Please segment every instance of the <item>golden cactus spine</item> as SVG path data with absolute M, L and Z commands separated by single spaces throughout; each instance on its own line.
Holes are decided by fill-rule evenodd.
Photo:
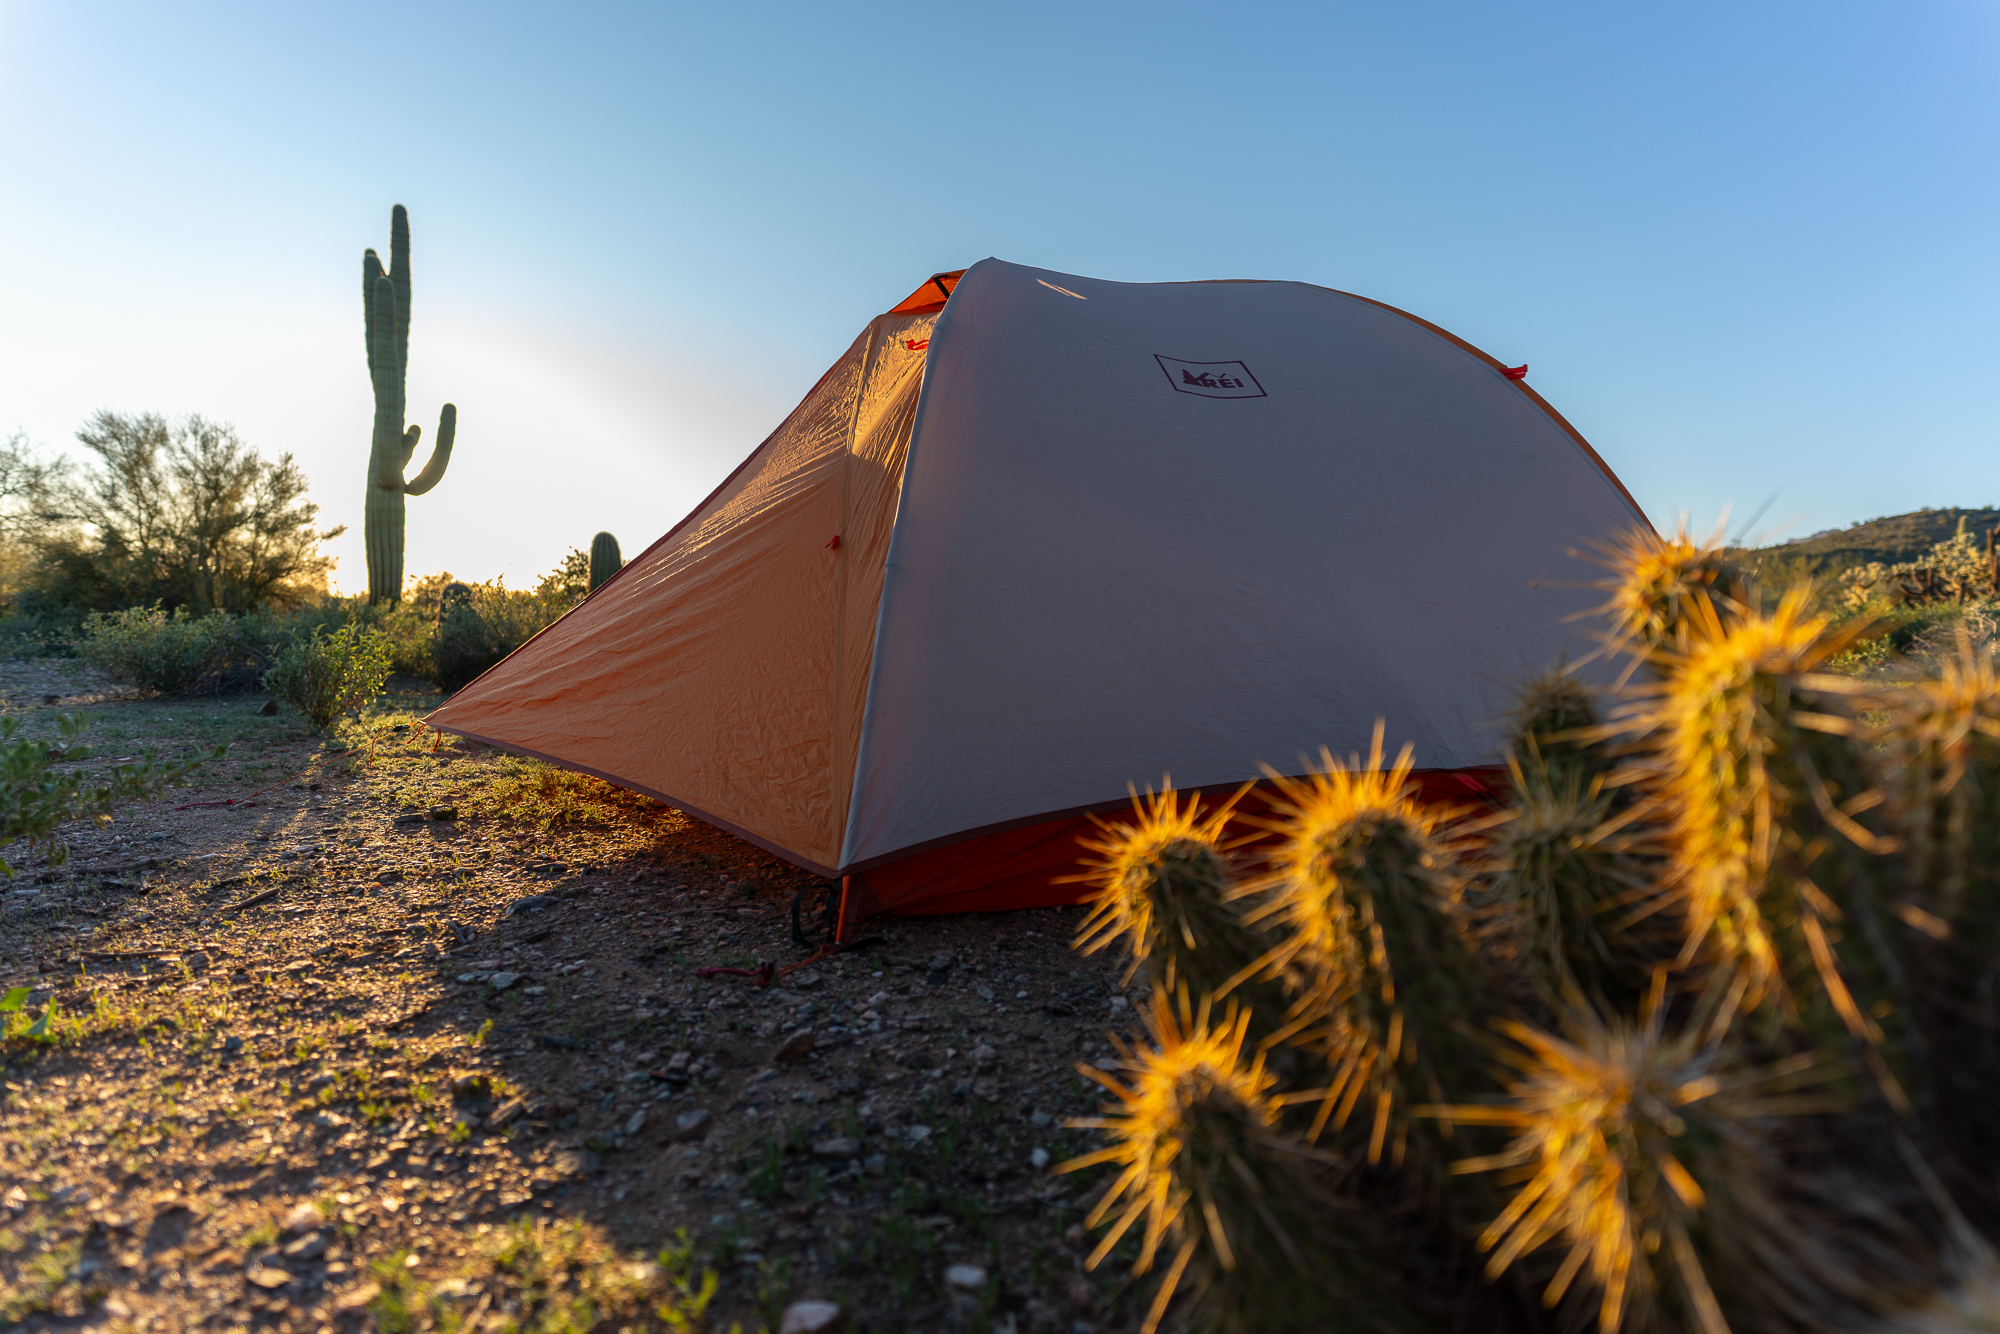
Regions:
M 1342 763 L 1323 753 L 1321 772 L 1300 779 L 1278 778 L 1273 827 L 1280 840 L 1267 881 L 1253 886 L 1265 899 L 1249 916 L 1279 939 L 1256 965 L 1266 975 L 1292 970 L 1302 978 L 1285 1026 L 1293 1043 L 1323 1060 L 1328 1079 L 1307 1137 L 1317 1139 L 1329 1125 L 1344 1132 L 1359 1108 L 1369 1162 L 1404 1160 L 1413 1103 L 1436 1102 L 1444 1088 L 1470 1093 L 1485 1086 L 1486 1057 L 1463 1027 L 1466 1017 L 1493 1014 L 1500 1008 L 1471 939 L 1450 850 L 1439 837 L 1439 814 L 1413 799 L 1409 746 L 1385 768 L 1379 722 L 1369 755 Z

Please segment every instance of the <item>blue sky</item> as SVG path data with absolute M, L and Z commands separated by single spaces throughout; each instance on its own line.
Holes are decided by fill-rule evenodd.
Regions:
M 10 262 L 0 324 L 0 427 L 57 447 L 96 408 L 206 413 L 303 462 L 328 518 L 356 528 L 334 546 L 344 587 L 360 585 L 359 513 L 370 421 L 358 288 L 360 250 L 386 247 L 389 206 L 411 208 L 415 241 L 410 417 L 433 431 L 439 402 L 460 405 L 460 445 L 444 483 L 410 505 L 408 569 L 524 583 L 605 527 L 634 552 L 669 527 L 769 431 L 867 320 L 932 273 L 989 255 L 1120 281 L 1263 276 L 1323 283 L 1400 305 L 1517 364 L 1617 469 L 1657 522 L 1734 510 L 1797 534 L 1909 508 L 1998 502 L 2000 9 L 1990 3 L 1368 4 L 172 5 L 0 0 L 0 243 Z

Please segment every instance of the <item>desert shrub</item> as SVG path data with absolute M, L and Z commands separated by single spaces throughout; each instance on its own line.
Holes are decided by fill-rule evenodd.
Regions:
M 466 596 L 446 604 L 436 626 L 432 643 L 433 679 L 442 691 L 452 692 L 462 688 L 556 620 L 573 605 L 566 597 L 511 590 L 497 582 L 459 586 L 469 590 Z
M 390 642 L 384 633 L 351 622 L 329 633 L 322 626 L 295 638 L 279 652 L 263 679 L 265 688 L 303 713 L 315 728 L 324 731 L 343 713 L 356 713 L 379 694 L 391 671 Z
M 76 643 L 78 655 L 117 681 L 162 694 L 189 694 L 217 688 L 234 667 L 244 667 L 252 652 L 239 631 L 238 620 L 218 611 L 201 617 L 191 616 L 185 608 L 169 611 L 157 604 L 115 612 L 90 614 L 83 622 Z
M 0 846 L 23 841 L 31 848 L 50 842 L 59 826 L 86 817 L 106 822 L 115 805 L 151 798 L 198 766 L 198 762 L 165 762 L 153 759 L 118 766 L 94 777 L 72 767 L 92 757 L 83 740 L 89 727 L 85 717 L 64 713 L 56 718 L 59 742 L 20 735 L 21 718 L 0 718 Z M 67 858 L 59 842 L 49 849 L 50 864 L 60 864 Z M 0 873 L 11 878 L 14 873 L 6 861 L 0 861 Z

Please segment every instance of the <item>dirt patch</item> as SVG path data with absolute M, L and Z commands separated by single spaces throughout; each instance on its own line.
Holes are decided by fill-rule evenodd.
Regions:
M 0 1098 L 0 1320 L 26 1328 L 521 1328 L 672 1323 L 775 1328 L 789 1302 L 819 1297 L 839 1304 L 853 1330 L 1128 1330 L 1146 1305 L 1114 1264 L 1085 1275 L 1080 1220 L 1103 1177 L 1049 1170 L 1094 1143 L 1061 1123 L 1100 1101 L 1074 1066 L 1111 1060 L 1106 1034 L 1129 1012 L 1115 963 L 1070 952 L 1076 910 L 882 921 L 879 947 L 801 970 L 771 989 L 695 970 L 799 960 L 792 909 L 809 922 L 828 885 L 681 814 L 412 729 L 417 695 L 330 744 L 253 699 L 124 701 L 69 663 L 0 665 L 0 706 L 47 716 L 46 696 L 97 701 L 100 754 L 191 754 L 231 743 L 194 786 L 75 837 L 65 866 L 30 863 L 0 899 L 0 989 L 28 987 L 28 1013 L 55 1004 L 43 1041 L 12 1038 Z

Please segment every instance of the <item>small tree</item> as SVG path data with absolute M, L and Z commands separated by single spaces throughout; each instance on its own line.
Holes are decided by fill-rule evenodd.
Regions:
M 153 603 L 200 613 L 297 604 L 323 592 L 332 561 L 318 547 L 346 529 L 317 530 L 318 506 L 305 499 L 308 481 L 289 453 L 270 461 L 240 439 L 231 426 L 191 415 L 175 425 L 156 413 L 129 415 L 103 411 L 76 433 L 99 462 L 78 476 L 47 480 L 40 489 L 48 499 L 29 525 L 29 539 L 37 549 L 45 601 L 109 610 Z M 0 486 L 4 484 L 6 459 L 0 456 Z

